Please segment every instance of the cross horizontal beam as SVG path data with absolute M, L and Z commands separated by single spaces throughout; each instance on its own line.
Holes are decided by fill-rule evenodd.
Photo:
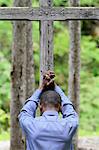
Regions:
M 30 21 L 35 20 L 81 20 L 85 19 L 90 20 L 90 19 L 95 20 L 99 20 L 99 8 L 91 7 L 64 7 L 66 8 L 62 7 L 35 7 L 31 8 L 27 7 L 0 7 L 0 20 L 32 20 Z

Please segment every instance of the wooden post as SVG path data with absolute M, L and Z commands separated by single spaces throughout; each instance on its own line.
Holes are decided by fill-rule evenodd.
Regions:
M 34 77 L 33 66 L 33 58 L 32 39 L 32 26 L 31 22 L 21 21 L 14 21 L 13 24 L 13 43 L 12 58 L 12 62 L 11 81 L 11 95 L 12 95 L 10 111 L 11 113 L 11 137 L 10 146 L 10 150 L 24 150 L 25 144 L 22 143 L 22 135 L 19 124 L 18 120 L 18 116 L 21 108 L 23 104 L 26 99 L 26 97 L 28 97 L 32 94 L 33 90 Z M 14 6 L 19 7 L 29 6 L 33 3 L 32 2 L 31 0 L 24 0 L 26 1 L 20 0 L 14 0 Z
M 80 21 L 69 21 L 70 37 L 70 45 L 69 62 L 69 83 L 68 92 L 69 96 L 73 103 L 77 112 L 79 113 L 79 101 L 80 85 L 80 37 L 81 33 L 80 28 Z M 70 0 L 70 6 L 75 7 L 79 6 L 79 0 Z M 73 142 L 74 148 L 75 150 L 79 149 L 78 148 L 77 144 L 78 138 L 77 134 L 74 138 Z
M 32 38 L 33 40 L 32 35 L 32 21 L 26 21 L 26 99 L 31 96 L 34 90 L 35 84 L 34 69 L 34 65 L 33 50 L 33 42 Z M 26 1 L 25 4 L 26 8 L 28 6 L 30 9 L 32 6 L 32 0 L 24 0 Z
M 40 21 L 40 84 L 42 80 L 42 73 L 45 71 L 50 70 L 48 69 L 53 70 L 53 22 L 51 21 Z M 43 10 L 44 8 L 45 7 L 52 7 L 52 0 L 40 0 L 40 6 Z
M 13 23 L 13 40 L 12 57 L 12 63 L 11 80 L 11 101 L 10 106 L 11 124 L 11 135 L 10 146 L 10 150 L 24 150 L 24 144 L 22 142 L 22 135 L 18 121 L 18 115 L 22 106 L 23 102 L 24 103 L 26 95 L 26 30 L 25 21 L 19 22 L 21 21 L 18 21 Z

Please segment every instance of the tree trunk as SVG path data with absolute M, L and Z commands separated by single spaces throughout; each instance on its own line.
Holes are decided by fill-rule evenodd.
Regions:
M 77 112 L 79 113 L 79 101 L 80 85 L 80 37 L 81 33 L 80 28 L 80 21 L 69 21 L 70 37 L 70 45 L 69 62 L 69 83 L 68 92 L 69 96 L 72 101 Z M 73 140 L 74 145 L 74 149 L 77 150 L 78 148 L 78 136 L 77 133 Z M 79 6 L 79 0 L 70 0 L 70 4 L 71 8 L 72 6 L 76 7 L 74 6 Z
M 40 83 L 42 80 L 42 76 L 43 72 L 49 70 L 53 70 L 53 22 L 51 21 L 41 21 L 40 24 Z M 44 8 L 44 7 L 48 6 L 51 7 L 52 5 L 52 0 L 40 0 L 40 5 L 42 8 L 43 10 Z
M 24 145 L 22 142 L 22 134 L 19 126 L 18 119 L 18 115 L 23 104 L 26 98 L 27 97 L 31 95 L 33 91 L 34 79 L 33 62 L 33 58 L 32 39 L 32 26 L 31 22 L 23 21 L 14 21 L 13 24 L 13 41 L 12 58 L 12 62 L 11 81 L 11 105 L 10 109 L 11 117 L 11 137 L 10 146 L 10 150 L 24 150 Z M 32 4 L 31 0 L 14 0 L 14 6 L 17 7 L 22 7 L 29 6 Z

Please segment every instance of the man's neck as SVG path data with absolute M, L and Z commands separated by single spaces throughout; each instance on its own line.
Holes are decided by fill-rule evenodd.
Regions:
M 57 111 L 56 108 L 52 107 L 46 107 L 44 111 Z

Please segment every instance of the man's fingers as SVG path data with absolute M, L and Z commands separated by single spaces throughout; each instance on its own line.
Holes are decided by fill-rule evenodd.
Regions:
M 51 84 L 53 81 L 54 83 L 54 79 L 51 79 L 47 84 L 47 86 Z
M 54 71 L 51 71 L 50 70 L 46 71 L 43 75 L 43 83 L 44 87 L 48 86 L 52 83 L 54 83 L 54 79 L 55 75 Z
M 55 75 L 54 71 L 49 70 L 44 73 L 42 74 L 45 75 L 46 75 L 46 74 L 50 76 L 51 75 Z

